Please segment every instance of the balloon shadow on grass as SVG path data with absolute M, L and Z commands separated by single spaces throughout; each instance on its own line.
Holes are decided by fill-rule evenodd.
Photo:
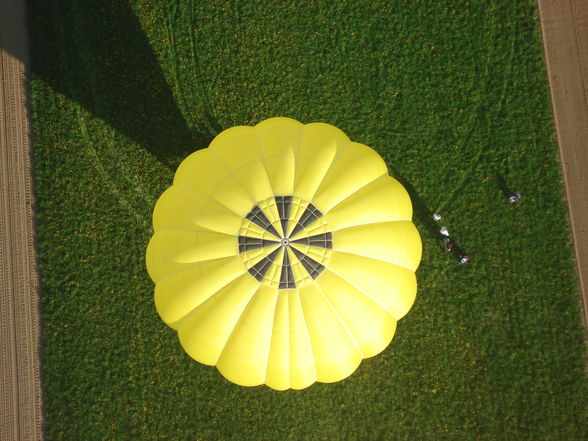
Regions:
M 31 48 L 32 72 L 34 77 L 39 78 L 56 91 L 75 101 L 94 116 L 103 120 L 120 133 L 134 141 L 155 156 L 162 163 L 173 169 L 182 159 L 195 150 L 207 147 L 214 136 L 209 130 L 189 127 L 178 106 L 157 59 L 135 14 L 128 3 L 113 0 L 76 2 L 71 0 L 58 0 L 50 2 L 38 0 L 28 0 L 28 11 Z M 205 112 L 207 118 L 212 118 L 208 107 Z

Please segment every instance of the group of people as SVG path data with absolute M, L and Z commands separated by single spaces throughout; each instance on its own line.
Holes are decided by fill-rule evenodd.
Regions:
M 454 249 L 454 244 L 450 238 L 449 232 L 446 226 L 441 226 L 439 230 L 440 238 L 444 245 L 446 253 L 451 253 Z M 466 254 L 460 252 L 456 254 L 460 264 L 466 264 L 470 262 L 470 257 Z M 515 193 L 508 197 L 508 203 L 515 203 L 523 196 L 519 193 Z M 438 213 L 434 213 L 432 216 L 434 221 L 438 222 L 442 220 L 442 216 Z
M 454 251 L 454 244 L 450 238 L 449 232 L 446 226 L 441 226 L 439 230 L 441 240 L 445 247 L 445 251 L 448 253 Z M 460 264 L 464 264 L 469 263 L 470 259 L 468 255 L 459 253 L 457 255 Z M 435 222 L 438 222 L 442 220 L 442 216 L 438 213 L 434 213 L 432 217 Z

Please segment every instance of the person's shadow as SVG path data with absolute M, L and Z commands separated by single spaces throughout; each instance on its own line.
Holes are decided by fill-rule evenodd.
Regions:
M 47 2 L 39 0 L 29 0 L 27 6 L 33 76 L 41 79 L 56 91 L 75 101 L 91 113 L 156 156 L 160 162 L 171 168 L 177 166 L 180 160 L 195 150 L 207 147 L 215 134 L 201 127 L 189 127 L 179 109 L 154 52 L 149 43 L 134 12 L 127 2 L 108 0 L 61 1 Z M 221 126 L 215 120 L 218 131 Z
M 440 237 L 439 227 L 433 219 L 433 213 L 426 205 L 414 186 L 396 169 L 394 167 L 388 166 L 391 175 L 401 183 L 407 191 L 411 199 L 413 207 L 414 215 L 432 236 L 436 237 Z
M 503 176 L 495 169 L 493 170 L 496 183 L 503 195 L 505 199 L 507 199 L 514 194 L 513 192 L 508 186 Z
M 418 221 L 422 224 L 432 237 L 434 237 L 441 248 L 446 249 L 443 240 L 444 236 L 440 232 L 440 225 L 433 220 L 433 213 L 427 206 L 414 186 L 396 169 L 388 165 L 389 170 L 394 178 L 398 180 L 404 187 L 407 191 L 411 199 L 413 206 L 414 214 Z M 456 243 L 453 237 L 450 238 L 452 245 L 450 252 L 453 257 L 459 260 L 461 255 L 466 255 L 465 251 Z

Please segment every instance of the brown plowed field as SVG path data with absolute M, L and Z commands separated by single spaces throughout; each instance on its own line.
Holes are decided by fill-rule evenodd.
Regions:
M 547 66 L 562 166 L 565 180 L 571 223 L 576 255 L 576 262 L 582 295 L 584 324 L 588 326 L 588 0 L 538 0 Z
M 39 288 L 34 242 L 32 177 L 31 172 L 30 127 L 28 117 L 25 79 L 28 68 L 24 6 L 24 1 L 0 0 L 0 440 L 13 441 L 21 440 L 34 441 L 43 439 L 42 424 L 39 353 L 40 345 L 38 300 Z

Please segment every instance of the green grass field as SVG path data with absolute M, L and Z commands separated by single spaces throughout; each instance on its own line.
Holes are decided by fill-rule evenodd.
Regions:
M 28 1 L 31 46 L 36 185 L 42 278 L 44 407 L 48 440 L 465 440 L 588 440 L 585 356 L 576 276 L 535 1 L 355 1 L 351 2 L 167 1 Z M 271 116 L 290 116 L 304 123 L 322 121 L 338 126 L 355 141 L 374 147 L 411 192 L 424 247 L 416 305 L 400 323 L 394 341 L 382 354 L 364 361 L 354 375 L 336 384 L 316 384 L 303 391 L 276 392 L 266 387 L 242 388 L 225 381 L 216 370 L 193 361 L 183 351 L 175 333 L 160 320 L 153 305 L 153 285 L 145 270 L 144 253 L 151 234 L 151 214 L 157 197 L 170 185 L 177 165 L 192 151 L 206 146 L 220 130 L 236 125 L 253 125 Z M 440 211 L 456 242 L 472 257 L 470 265 L 459 265 L 445 254 L 431 230 L 427 212 Z M 520 203 L 508 205 L 502 193 L 507 190 L 524 193 Z

